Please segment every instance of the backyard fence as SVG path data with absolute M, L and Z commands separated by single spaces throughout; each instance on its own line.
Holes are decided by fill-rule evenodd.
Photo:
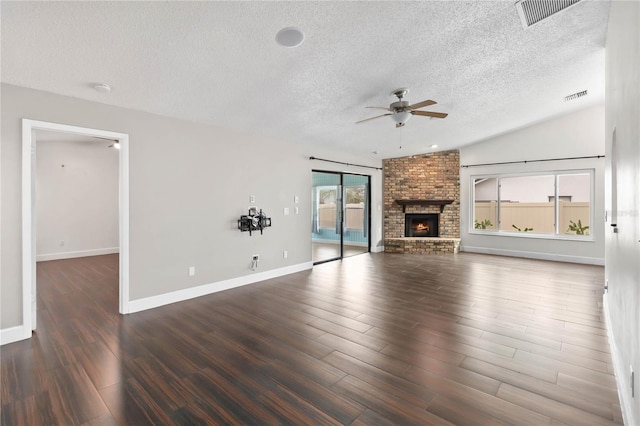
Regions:
M 364 222 L 364 205 L 361 203 L 357 204 L 346 204 L 346 210 L 345 221 L 347 229 L 363 231 Z M 320 204 L 318 207 L 318 223 L 320 228 L 336 228 L 336 203 L 330 203 L 328 204 Z
M 500 206 L 501 217 L 500 230 L 509 231 L 515 231 L 513 225 L 521 229 L 532 228 L 535 233 L 555 233 L 555 220 L 554 216 L 555 206 L 553 202 L 539 203 L 521 203 L 503 202 Z M 559 233 L 564 234 L 575 234 L 569 230 L 570 221 L 576 222 L 581 221 L 582 226 L 589 226 L 590 220 L 590 202 L 569 202 L 559 201 Z M 474 219 L 476 223 L 488 220 L 492 225 L 486 227 L 486 229 L 496 230 L 498 222 L 497 217 L 497 201 L 489 202 L 476 202 Z

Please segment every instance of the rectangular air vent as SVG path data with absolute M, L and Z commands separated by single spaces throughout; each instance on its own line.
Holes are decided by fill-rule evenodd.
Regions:
M 576 99 L 587 95 L 587 90 L 583 90 L 585 91 L 578 92 L 567 96 L 565 96 L 564 100 L 567 101 L 575 100 Z
M 525 29 L 547 18 L 580 2 L 582 0 L 518 0 L 515 5 L 521 20 L 522 24 Z

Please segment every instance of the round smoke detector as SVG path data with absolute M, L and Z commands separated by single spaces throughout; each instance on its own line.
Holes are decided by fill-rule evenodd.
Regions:
M 287 27 L 282 29 L 277 33 L 275 38 L 277 43 L 282 46 L 291 48 L 296 47 L 302 44 L 304 40 L 304 33 L 299 29 L 295 27 Z

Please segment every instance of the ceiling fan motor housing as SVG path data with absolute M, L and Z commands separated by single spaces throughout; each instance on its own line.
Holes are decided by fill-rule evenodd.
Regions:
M 404 111 L 409 105 L 409 101 L 399 101 L 391 103 L 389 109 L 398 112 Z
M 396 123 L 396 128 L 404 126 L 405 124 L 412 115 L 408 109 L 409 105 L 409 101 L 403 101 L 403 97 L 408 93 L 408 89 L 404 88 L 400 88 L 391 93 L 397 97 L 398 97 L 398 101 L 391 103 L 389 107 L 389 110 L 393 111 L 392 118 Z

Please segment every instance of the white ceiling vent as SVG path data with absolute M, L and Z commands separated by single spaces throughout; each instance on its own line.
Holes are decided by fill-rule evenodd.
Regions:
M 547 18 L 580 2 L 582 0 L 518 0 L 515 5 L 521 20 L 522 24 L 525 29 Z
M 585 91 L 578 92 L 564 97 L 565 102 L 568 101 L 574 100 L 587 95 L 587 90 L 583 90 Z

